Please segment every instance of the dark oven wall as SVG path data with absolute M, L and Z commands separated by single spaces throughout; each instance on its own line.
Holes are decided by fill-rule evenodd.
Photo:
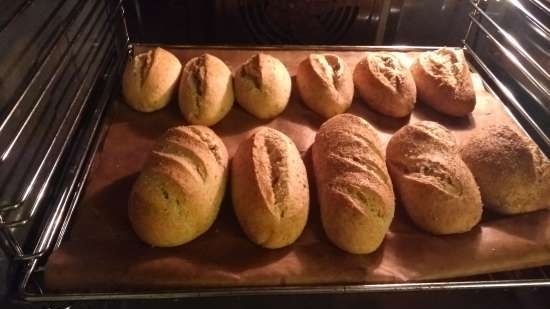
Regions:
M 468 6 L 466 1 L 456 0 L 331 0 L 210 0 L 200 1 L 178 0 L 163 1 L 149 0 L 128 0 L 126 4 L 127 18 L 131 41 L 136 42 L 171 44 L 209 44 L 213 45 L 234 44 L 304 44 L 359 45 L 403 44 L 420 45 L 459 45 L 466 31 Z

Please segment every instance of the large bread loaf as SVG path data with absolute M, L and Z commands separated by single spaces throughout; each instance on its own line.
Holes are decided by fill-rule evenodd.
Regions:
M 425 230 L 435 234 L 447 234 L 467 232 L 481 220 L 482 208 L 480 193 L 472 174 L 460 157 L 458 151 L 458 146 L 451 132 L 437 123 L 428 121 L 424 121 L 404 126 L 394 134 L 387 145 L 386 154 L 388 167 L 401 201 L 407 212 L 416 225 Z
M 158 141 L 133 187 L 129 201 L 129 219 L 136 234 L 145 242 L 154 246 L 165 247 L 177 246 L 190 241 L 207 231 L 216 218 L 225 190 L 227 174 L 228 154 L 223 142 L 213 131 L 206 127 L 200 126 L 182 126 L 169 129 Z
M 268 248 L 279 248 L 293 243 L 303 231 L 307 220 L 309 205 L 309 189 L 306 170 L 304 164 L 296 147 L 290 138 L 281 132 L 263 126 L 248 139 L 241 143 L 232 161 L 232 194 L 233 206 L 238 220 L 246 235 L 255 243 Z
M 317 134 L 312 149 L 313 161 L 320 206 L 322 223 L 327 236 L 338 247 L 351 253 L 362 254 L 369 253 L 377 249 L 382 242 L 388 230 L 394 214 L 394 196 L 391 181 L 387 171 L 383 153 L 379 140 L 373 128 L 363 119 L 350 114 L 341 114 L 330 119 L 323 124 Z

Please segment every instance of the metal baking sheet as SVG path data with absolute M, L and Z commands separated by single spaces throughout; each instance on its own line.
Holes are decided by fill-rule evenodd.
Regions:
M 506 286 L 511 282 L 464 282 L 440 281 L 460 277 L 550 264 L 550 213 L 546 211 L 511 217 L 496 216 L 486 212 L 482 223 L 469 233 L 451 236 L 432 236 L 414 227 L 398 204 L 394 221 L 382 247 L 373 254 L 364 256 L 347 254 L 335 248 L 325 239 L 316 208 L 315 186 L 311 186 L 312 199 L 310 219 L 303 234 L 293 246 L 278 250 L 261 249 L 248 242 L 234 218 L 227 194 L 218 220 L 207 233 L 189 244 L 171 249 L 151 248 L 140 242 L 132 232 L 126 217 L 126 202 L 129 190 L 155 139 L 168 127 L 185 124 L 174 102 L 160 112 L 144 114 L 133 111 L 122 102 L 116 101 L 106 122 L 102 145 L 96 153 L 85 192 L 75 216 L 71 233 L 46 263 L 46 295 L 25 295 L 29 299 L 57 300 L 62 299 L 179 297 L 189 296 L 279 293 L 311 293 L 407 290 L 414 289 Z M 498 100 L 477 74 L 473 74 L 477 98 L 476 109 L 470 117 L 453 118 L 437 113 L 421 103 L 417 105 L 411 117 L 402 120 L 386 117 L 368 109 L 365 104 L 356 98 L 349 112 L 365 118 L 376 128 L 385 145 L 391 134 L 406 123 L 422 120 L 438 121 L 452 130 L 459 141 L 466 140 L 474 130 L 495 122 L 507 123 L 521 131 L 503 103 Z M 271 121 L 257 120 L 235 105 L 229 115 L 212 128 L 222 137 L 230 154 L 234 153 L 238 144 L 260 125 L 271 126 L 288 134 L 295 141 L 310 171 L 309 149 L 317 129 L 324 120 L 305 107 L 293 86 L 290 104 L 282 115 Z M 385 50 L 400 53 L 406 63 L 410 63 L 417 52 L 432 48 L 402 47 L 365 47 L 343 48 L 328 47 L 286 48 L 208 48 L 167 46 L 184 63 L 193 56 L 208 52 L 224 60 L 233 70 L 257 51 L 267 52 L 282 60 L 293 76 L 299 62 L 312 52 L 331 52 L 340 55 L 352 69 L 365 52 Z M 520 285 L 548 284 L 545 280 L 514 282 Z M 152 47 L 137 45 L 134 51 L 138 53 Z

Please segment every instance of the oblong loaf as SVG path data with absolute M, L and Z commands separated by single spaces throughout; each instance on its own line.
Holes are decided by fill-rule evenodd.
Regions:
M 235 74 L 235 93 L 238 104 L 248 112 L 258 118 L 263 119 L 273 118 L 283 112 L 287 105 L 290 97 L 291 89 L 291 78 L 289 73 L 284 64 L 278 59 L 270 55 L 264 53 L 260 53 L 253 56 L 240 66 Z
M 327 236 L 336 246 L 350 253 L 361 254 L 369 253 L 377 249 L 382 242 L 393 218 L 395 205 L 392 184 L 386 168 L 384 157 L 380 143 L 375 131 L 365 120 L 350 114 L 341 114 L 330 119 L 323 124 L 317 134 L 312 149 L 313 162 L 320 206 L 322 223 Z
M 487 207 L 497 212 L 505 214 L 515 214 L 529 212 L 550 207 L 550 162 L 532 141 L 522 136 L 506 125 L 492 125 L 477 132 L 461 149 L 462 158 L 470 168 L 479 186 L 482 197 Z
M 224 62 L 215 56 L 208 54 L 202 54 L 201 56 L 193 58 L 186 63 L 182 71 L 179 90 L 179 107 L 185 119 L 191 124 L 210 126 L 214 125 L 227 115 L 231 108 L 234 101 L 233 80 L 232 75 L 230 70 Z
M 225 146 L 219 137 L 209 128 L 201 126 L 182 126 L 169 129 L 159 140 L 156 144 L 142 171 L 133 186 L 129 201 L 129 219 L 136 234 L 145 242 L 153 246 L 166 247 L 178 246 L 194 239 L 209 229 L 217 216 L 225 190 L 227 174 L 228 155 Z
M 166 106 L 169 102 L 172 96 L 179 77 L 182 65 L 179 60 L 171 53 L 161 48 L 157 47 L 144 53 L 139 54 L 131 58 L 126 67 L 123 75 L 122 86 L 122 92 L 126 103 L 133 108 L 142 112 L 152 112 L 160 109 Z
M 309 189 L 306 170 L 304 164 L 296 147 L 290 138 L 278 131 L 267 127 L 262 127 L 249 138 L 241 143 L 232 161 L 232 197 L 234 210 L 240 224 L 245 233 L 252 242 L 267 248 L 279 248 L 293 243 L 301 234 L 306 224 L 309 206 Z
M 460 157 L 455 139 L 451 132 L 437 123 L 428 121 L 423 121 L 404 126 L 394 134 L 387 145 L 386 154 L 388 167 L 401 201 L 410 217 L 417 226 L 434 234 L 449 234 L 465 232 L 473 228 L 481 219 L 482 207 L 480 193 L 472 174 Z
M 395 117 L 404 117 L 410 114 L 415 105 L 417 96 L 415 83 L 411 73 L 401 62 L 397 56 L 390 53 L 379 52 L 381 53 L 369 53 L 366 57 L 359 61 L 355 68 L 353 77 L 355 86 L 356 86 L 362 99 L 368 106 L 377 111 L 388 116 Z
M 296 79 L 299 92 L 303 102 L 311 109 L 323 117 L 328 118 L 345 112 L 350 106 L 353 100 L 354 90 L 352 75 L 350 70 L 343 59 L 336 55 L 332 54 L 311 54 L 299 64 Z
M 411 71 L 415 81 L 419 99 L 433 108 L 438 111 L 453 116 L 466 116 L 474 110 L 476 102 L 475 93 L 471 76 L 468 65 L 464 57 L 463 51 L 449 48 L 442 48 L 435 51 L 424 52 L 418 57 L 411 67 Z

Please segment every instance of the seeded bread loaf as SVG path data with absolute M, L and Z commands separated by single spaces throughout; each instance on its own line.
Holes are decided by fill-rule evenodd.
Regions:
M 389 171 L 402 203 L 410 217 L 417 226 L 434 234 L 449 234 L 466 232 L 473 228 L 481 219 L 482 207 L 480 193 L 472 174 L 460 157 L 457 143 L 451 132 L 437 123 L 428 121 L 422 121 L 417 123 L 406 125 L 396 132 L 389 141 L 386 151 L 387 162 Z
M 240 224 L 245 233 L 252 242 L 267 248 L 278 248 L 286 246 L 294 242 L 301 234 L 306 224 L 309 206 L 309 189 L 306 170 L 304 164 L 294 143 L 283 133 L 267 127 L 263 127 L 258 130 L 248 139 L 240 144 L 238 150 L 232 160 L 232 197 L 234 210 Z
M 411 71 L 415 81 L 419 99 L 439 112 L 453 116 L 466 116 L 474 110 L 476 101 L 474 88 L 468 65 L 464 57 L 463 51 L 449 48 L 442 48 L 435 51 L 424 52 L 418 57 L 411 67 Z
M 381 145 L 374 129 L 363 119 L 350 114 L 342 114 L 331 118 L 322 125 L 317 134 L 312 149 L 313 163 L 318 192 L 322 222 L 326 235 L 336 246 L 350 253 L 361 254 L 369 253 L 377 249 L 382 242 L 388 230 L 394 214 L 394 197 L 391 180 L 388 174 Z
M 355 68 L 353 77 L 355 85 L 362 99 L 368 106 L 377 111 L 388 116 L 395 117 L 404 117 L 410 114 L 416 102 L 416 88 L 414 80 L 411 73 L 401 62 L 398 57 L 390 53 L 379 52 L 381 53 L 369 53 L 366 57 L 359 61 Z
M 161 48 L 156 48 L 143 53 L 139 54 L 131 58 L 127 65 L 123 74 L 122 87 L 122 92 L 126 103 L 133 108 L 142 112 L 152 112 L 160 109 L 166 106 L 171 99 L 181 71 L 181 65 L 178 59 L 171 53 Z
M 262 119 L 269 119 L 278 115 L 283 112 L 287 105 L 290 97 L 291 89 L 291 78 L 284 64 L 276 58 L 268 54 L 260 53 L 255 55 L 241 65 L 235 74 L 235 93 L 238 104 L 244 109 L 256 117 Z
M 213 131 L 206 127 L 200 126 L 182 126 L 169 129 L 159 140 L 155 146 L 133 187 L 129 200 L 129 219 L 136 234 L 145 242 L 153 246 L 164 247 L 176 246 L 189 242 L 208 230 L 216 218 L 225 190 L 227 174 L 228 154 L 223 142 Z
M 179 90 L 179 107 L 185 119 L 191 124 L 210 126 L 214 125 L 227 115 L 231 108 L 234 100 L 233 83 L 232 75 L 230 70 L 224 62 L 215 56 L 208 54 L 204 54 L 188 61 L 185 65 L 182 72 Z
M 463 145 L 461 152 L 462 158 L 470 168 L 480 188 L 481 195 L 487 207 L 497 212 L 505 214 L 515 214 L 529 212 L 550 207 L 550 162 L 534 143 L 516 132 L 506 125 L 492 125 L 479 131 Z
M 304 60 L 300 64 L 297 71 L 296 80 L 299 92 L 303 102 L 311 109 L 323 117 L 328 118 L 344 112 L 350 107 L 353 99 L 354 89 L 351 71 L 347 66 L 343 59 L 334 54 L 311 54 Z

